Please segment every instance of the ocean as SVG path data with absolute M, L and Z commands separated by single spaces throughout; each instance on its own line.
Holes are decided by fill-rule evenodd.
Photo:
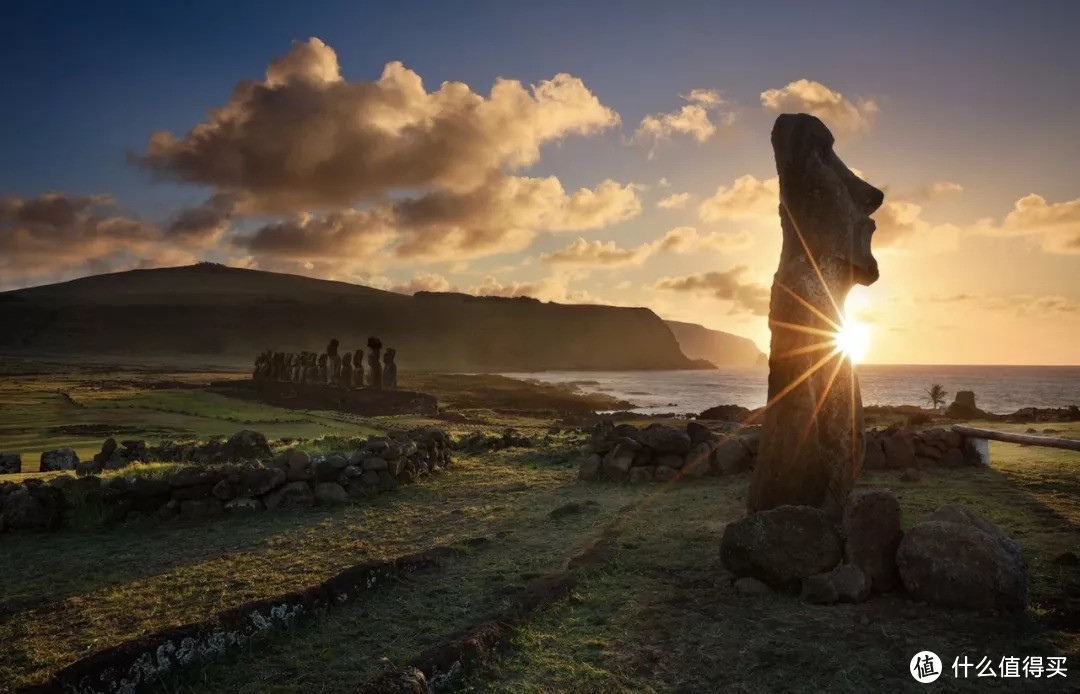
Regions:
M 928 406 L 925 392 L 933 383 L 941 383 L 948 393 L 946 403 L 951 402 L 957 390 L 973 390 L 978 408 L 997 414 L 1009 414 L 1023 407 L 1063 407 L 1080 404 L 1080 366 L 934 366 L 912 365 L 859 365 L 857 369 L 864 405 L 911 405 Z M 607 394 L 635 403 L 635 412 L 696 413 L 715 405 L 734 404 L 753 409 L 765 405 L 767 398 L 767 367 L 728 367 L 714 370 L 670 371 L 625 371 L 605 372 L 559 371 L 503 374 L 514 378 L 554 383 L 575 383 L 581 391 Z

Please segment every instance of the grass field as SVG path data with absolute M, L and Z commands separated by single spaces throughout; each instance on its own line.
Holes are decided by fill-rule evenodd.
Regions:
M 859 485 L 889 487 L 898 493 L 907 526 L 941 503 L 960 503 L 975 509 L 1016 537 L 1031 563 L 1030 610 L 1020 618 L 939 610 L 889 595 L 858 605 L 808 606 L 791 596 L 738 597 L 717 558 L 723 526 L 743 513 L 748 477 L 740 476 L 673 485 L 633 486 L 577 482 L 582 438 L 564 433 L 544 438 L 551 420 L 518 413 L 503 419 L 489 409 L 489 424 L 452 425 L 450 429 L 498 431 L 508 421 L 543 442 L 539 447 L 457 457 L 450 472 L 358 505 L 190 524 L 174 523 L 75 528 L 51 534 L 8 534 L 0 539 L 0 691 L 38 681 L 88 652 L 325 579 L 347 566 L 480 536 L 489 542 L 316 619 L 267 636 L 226 658 L 180 672 L 155 687 L 154 692 L 343 692 L 500 610 L 532 576 L 559 568 L 581 548 L 606 533 L 614 539 L 607 563 L 586 572 L 571 596 L 542 609 L 497 658 L 459 687 L 468 692 L 634 692 L 916 691 L 906 667 L 914 652 L 933 649 L 949 667 L 956 656 L 1068 655 L 1070 668 L 1080 664 L 1080 576 L 1077 567 L 1054 564 L 1055 556 L 1080 548 L 1080 454 L 991 442 L 993 469 L 926 470 L 920 483 L 903 484 L 893 472 L 865 475 Z M 62 440 L 92 454 L 103 436 L 47 433 L 69 425 L 141 428 L 139 432 L 173 431 L 203 437 L 251 425 L 274 439 L 377 431 L 393 422 L 231 403 L 196 387 L 148 387 L 143 381 L 201 383 L 207 374 L 115 374 L 90 387 L 84 376 L 51 373 L 3 383 L 0 450 L 20 441 L 24 452 Z M 982 691 L 1010 684 L 999 679 L 952 680 L 951 671 L 943 690 Z M 1071 671 L 1069 680 L 1043 680 L 1034 691 L 1052 690 L 1080 675 Z M 577 511 L 553 520 L 550 511 L 576 501 Z M 1080 437 L 1080 425 L 1054 425 L 1063 434 Z

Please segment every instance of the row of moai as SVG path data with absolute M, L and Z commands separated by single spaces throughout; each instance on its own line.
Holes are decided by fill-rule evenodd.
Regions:
M 349 388 L 370 388 L 396 391 L 397 385 L 396 349 L 388 348 L 382 353 L 382 341 L 375 336 L 367 339 L 368 354 L 367 380 L 364 373 L 363 350 L 359 349 L 339 355 L 339 341 L 332 338 L 323 354 L 305 351 L 293 353 L 266 351 L 256 357 L 253 375 L 254 380 L 323 384 Z

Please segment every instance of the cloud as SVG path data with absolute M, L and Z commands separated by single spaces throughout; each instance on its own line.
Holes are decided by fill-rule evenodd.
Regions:
M 806 79 L 801 79 L 792 82 L 780 89 L 770 89 L 761 93 L 761 102 L 766 109 L 777 112 L 799 112 L 808 113 L 819 118 L 838 136 L 847 136 L 867 132 L 872 128 L 874 119 L 878 111 L 878 105 L 871 99 L 858 99 L 853 103 L 841 94 L 818 82 Z
M 917 250 L 921 252 L 943 252 L 955 249 L 964 230 L 959 226 L 950 223 L 940 224 L 932 224 L 921 218 L 922 206 L 909 200 L 899 199 L 886 199 L 882 205 L 872 216 L 878 226 L 871 239 L 874 249 Z
M 101 195 L 72 196 L 55 191 L 31 198 L 12 196 L 0 198 L 0 274 L 7 283 L 32 277 L 59 276 L 75 271 L 104 272 L 133 267 L 141 260 L 154 254 L 154 244 L 160 240 L 159 230 L 152 224 L 124 216 L 109 196 Z
M 691 198 L 691 194 L 685 192 L 683 193 L 675 193 L 664 198 L 657 202 L 657 207 L 661 209 L 683 209 Z
M 545 301 L 554 301 L 566 303 L 598 303 L 597 299 L 585 291 L 570 291 L 569 284 L 574 275 L 558 274 L 532 282 L 516 282 L 503 283 L 493 276 L 487 276 L 480 285 L 466 289 L 464 292 L 478 296 L 520 297 L 526 296 Z
M 393 209 L 402 238 L 394 249 L 398 257 L 439 259 L 475 257 L 519 250 L 527 246 L 538 231 L 562 232 L 598 229 L 633 218 L 642 212 L 637 186 L 606 180 L 593 189 L 583 188 L 568 195 L 556 177 L 542 178 L 514 177 L 495 178 L 487 185 L 464 195 L 437 191 L 420 198 L 399 203 Z
M 234 202 L 230 196 L 218 193 L 197 206 L 184 208 L 178 212 L 164 230 L 165 237 L 189 246 L 200 247 L 207 247 L 217 242 L 230 228 Z
M 954 182 L 941 180 L 933 183 L 920 189 L 908 197 L 914 200 L 930 200 L 955 195 L 962 193 L 964 189 L 962 185 Z
M 750 234 L 745 230 L 735 233 L 729 233 L 711 232 L 707 234 L 700 234 L 695 227 L 682 226 L 671 229 L 662 237 L 658 243 L 659 250 L 667 251 L 684 254 L 705 251 L 728 252 L 741 249 L 750 245 L 752 241 Z
M 619 267 L 642 265 L 655 250 L 655 245 L 646 244 L 630 249 L 619 248 L 614 242 L 589 241 L 579 238 L 565 248 L 548 255 L 541 255 L 541 261 L 551 264 L 564 264 L 584 266 Z
M 778 177 L 761 180 L 748 174 L 737 178 L 731 187 L 719 186 L 715 194 L 700 203 L 698 209 L 699 219 L 704 222 L 710 222 L 722 220 L 734 220 L 767 217 L 778 219 L 779 193 Z
M 681 97 L 688 102 L 675 112 L 646 115 L 641 122 L 635 132 L 632 141 L 642 143 L 652 143 L 654 148 L 660 141 L 669 139 L 675 134 L 689 135 L 699 143 L 705 142 L 715 135 L 718 125 L 725 126 L 731 125 L 735 119 L 735 113 L 730 111 L 722 112 L 718 110 L 727 103 L 716 90 L 694 89 L 689 94 Z M 715 123 L 710 117 L 716 117 Z
M 732 312 L 744 312 L 760 316 L 768 314 L 770 291 L 766 286 L 742 280 L 748 269 L 746 265 L 739 265 L 727 271 L 721 272 L 710 272 L 676 278 L 665 278 L 658 281 L 653 287 L 655 289 L 696 294 L 732 302 Z
M 564 72 L 527 88 L 516 80 L 497 79 L 486 98 L 459 82 L 444 82 L 436 91 L 427 92 L 419 75 L 395 61 L 387 64 L 378 80 L 348 82 L 341 77 L 335 52 L 316 37 L 293 45 L 286 55 L 271 62 L 263 81 L 242 81 L 236 85 L 228 102 L 180 138 L 166 132 L 153 133 L 145 152 L 135 160 L 163 178 L 212 186 L 218 191 L 233 194 L 240 207 L 248 211 L 284 213 L 350 206 L 362 200 L 376 199 L 395 189 L 433 188 L 462 193 L 486 185 L 493 175 L 530 166 L 538 160 L 541 146 L 574 135 L 590 135 L 616 125 L 620 119 L 577 78 Z
M 359 211 L 349 209 L 320 215 L 304 214 L 288 220 L 267 224 L 248 236 L 239 236 L 232 241 L 234 246 L 250 252 L 258 258 L 275 258 L 306 262 L 320 261 L 335 264 L 346 258 L 364 258 L 379 254 L 395 237 L 393 219 L 380 209 Z
M 987 219 L 979 220 L 972 228 L 973 233 L 1007 237 L 1030 236 L 1040 237 L 1043 251 L 1050 253 L 1075 254 L 1080 253 L 1080 198 L 1058 203 L 1049 203 L 1043 196 L 1033 193 L 1016 200 L 1013 208 L 999 224 Z
M 413 276 L 411 280 L 405 283 L 393 285 L 389 287 L 390 291 L 411 295 L 421 291 L 436 292 L 454 291 L 449 281 L 441 275 L 432 273 L 421 273 Z
M 1033 314 L 1044 315 L 1080 313 L 1080 303 L 1059 295 L 1045 295 L 1037 296 L 1028 294 L 1006 295 L 989 295 L 974 293 L 959 293 L 950 295 L 930 295 L 919 297 L 918 301 L 923 301 L 936 304 L 961 305 L 967 310 L 974 308 L 994 312 L 1004 312 L 1019 316 L 1024 316 Z

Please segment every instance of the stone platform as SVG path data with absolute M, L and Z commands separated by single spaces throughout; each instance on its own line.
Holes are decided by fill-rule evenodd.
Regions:
M 418 414 L 433 415 L 438 413 L 437 401 L 434 396 L 418 392 L 398 390 L 380 390 L 369 388 L 354 389 L 314 383 L 299 383 L 264 380 L 252 380 L 251 385 L 252 393 L 258 400 L 273 405 L 295 409 L 328 409 L 364 415 Z

